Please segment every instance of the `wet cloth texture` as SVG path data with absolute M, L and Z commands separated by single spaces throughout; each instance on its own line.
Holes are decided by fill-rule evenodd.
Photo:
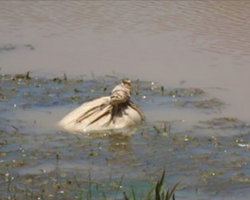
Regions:
M 60 126 L 69 131 L 78 132 L 98 131 L 102 130 L 106 130 L 123 129 L 137 126 L 143 122 L 145 118 L 142 112 L 139 107 L 130 100 L 131 92 L 131 82 L 129 79 L 125 79 L 111 91 L 111 95 L 95 99 L 84 103 L 79 107 L 74 110 L 64 117 L 59 123 Z

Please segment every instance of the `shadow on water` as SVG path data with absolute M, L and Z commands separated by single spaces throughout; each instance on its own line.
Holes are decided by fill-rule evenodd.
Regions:
M 65 76 L 53 78 L 38 78 L 25 75 L 1 75 L 1 101 L 0 108 L 2 113 L 1 117 L 0 134 L 1 139 L 0 148 L 1 157 L 0 162 L 0 182 L 2 198 L 25 199 L 43 198 L 48 199 L 66 199 L 74 197 L 77 199 L 79 195 L 89 195 L 89 191 L 93 191 L 93 195 L 97 199 L 101 199 L 103 194 L 110 198 L 123 199 L 122 191 L 130 191 L 132 186 L 138 191 L 138 195 L 147 191 L 162 173 L 162 169 L 166 170 L 166 185 L 173 185 L 180 180 L 176 195 L 176 199 L 235 199 L 231 197 L 247 199 L 249 194 L 248 190 L 250 181 L 248 171 L 250 160 L 249 154 L 250 124 L 233 117 L 214 118 L 218 110 L 223 109 L 226 105 L 220 100 L 197 88 L 167 88 L 152 82 L 133 80 L 133 101 L 145 110 L 149 118 L 145 124 L 136 130 L 127 130 L 123 133 L 105 132 L 97 132 L 93 134 L 74 134 L 60 130 L 55 126 L 56 122 L 68 112 L 86 100 L 108 94 L 112 87 L 121 79 L 113 76 L 101 77 L 92 80 L 80 78 L 69 79 Z M 169 120 L 165 119 L 155 119 L 153 112 L 155 106 L 177 113 L 184 110 L 192 114 L 200 113 L 201 118 L 187 123 L 186 116 L 180 115 Z

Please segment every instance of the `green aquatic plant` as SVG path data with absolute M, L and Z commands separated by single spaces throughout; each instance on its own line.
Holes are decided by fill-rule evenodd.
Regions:
M 204 100 L 196 101 L 194 105 L 196 106 L 194 107 L 200 108 L 211 109 L 215 108 L 219 108 L 225 105 L 226 104 L 219 99 L 217 98 L 211 98 L 213 99 Z
M 222 117 L 220 118 L 213 118 L 209 120 L 204 121 L 200 121 L 200 124 L 203 126 L 196 126 L 198 127 L 206 129 L 242 129 L 240 130 L 248 129 L 249 127 L 248 123 L 240 120 L 234 117 Z
M 151 185 L 157 165 L 166 166 L 167 177 L 176 178 L 185 177 L 190 185 L 184 182 L 181 190 L 198 188 L 198 190 L 207 192 L 214 191 L 221 193 L 227 191 L 226 187 L 218 189 L 218 185 L 227 185 L 234 188 L 240 183 L 245 189 L 249 184 L 249 177 L 246 171 L 250 162 L 249 151 L 250 126 L 248 121 L 241 121 L 233 116 L 218 118 L 207 117 L 191 126 L 187 123 L 176 123 L 167 118 L 161 118 L 152 124 L 147 124 L 129 139 L 115 140 L 107 135 L 90 136 L 73 135 L 63 132 L 56 132 L 45 129 L 41 129 L 38 118 L 34 114 L 34 121 L 26 122 L 25 118 L 21 120 L 11 118 L 12 113 L 16 113 L 18 117 L 31 111 L 46 112 L 48 117 L 54 113 L 54 107 L 74 107 L 88 100 L 106 95 L 120 79 L 107 77 L 103 78 L 97 77 L 93 80 L 86 79 L 82 76 L 73 79 L 59 74 L 54 78 L 41 78 L 25 73 L 20 76 L 0 74 L 1 85 L 0 89 L 1 111 L 0 137 L 1 163 L 0 168 L 2 180 L 0 186 L 1 199 L 35 199 L 98 199 L 153 200 L 174 199 L 175 187 L 166 188 L 163 181 L 159 180 L 155 185 Z M 215 112 L 223 108 L 225 104 L 199 89 L 188 88 L 184 89 L 159 86 L 154 82 L 136 81 L 133 93 L 134 100 L 143 108 L 150 111 L 159 105 L 163 109 L 179 109 L 183 107 L 193 110 L 206 113 Z M 114 180 L 107 180 L 105 171 L 100 170 L 99 165 L 108 171 L 113 166 L 117 167 L 112 174 Z M 86 165 L 93 166 L 91 170 L 93 177 L 90 182 L 87 176 Z M 119 177 L 125 170 L 126 176 L 121 184 Z M 201 179 L 197 185 L 195 181 L 197 176 Z M 54 152 L 59 152 L 56 159 L 54 159 Z M 202 170 L 198 169 L 202 162 Z M 128 183 L 131 176 L 132 182 Z M 167 112 L 166 117 L 171 115 Z M 31 174 L 27 173 L 30 169 Z
M 204 109 L 213 111 L 216 110 L 223 108 L 225 105 L 226 104 L 219 99 L 215 98 L 214 98 L 202 100 L 197 100 L 195 99 L 191 100 L 187 100 L 179 98 L 174 101 L 174 102 L 176 106 L 183 107 L 188 107 L 192 108 L 192 107 L 200 109 Z
M 169 96 L 174 97 L 193 97 L 205 94 L 206 93 L 202 90 L 198 88 L 176 88 L 176 89 L 168 91 L 166 94 Z M 164 88 L 162 85 L 161 90 L 162 94 L 164 92 Z
M 174 193 L 179 183 L 177 183 L 171 188 L 173 189 L 168 189 L 167 191 L 163 189 L 165 175 L 165 171 L 164 170 L 161 178 L 161 179 L 157 181 L 155 188 L 155 196 L 154 200 L 175 200 L 175 196 Z M 148 198 L 147 200 L 149 200 Z
M 175 200 L 175 194 L 174 194 L 176 190 L 178 185 L 179 185 L 179 182 L 178 182 L 170 189 L 168 189 L 164 188 L 165 170 L 164 170 L 162 174 L 160 179 L 159 179 L 154 187 L 148 191 L 145 197 L 141 199 L 140 197 L 140 200 L 146 199 L 144 200 Z M 123 192 L 124 200 L 139 200 L 139 198 L 136 198 L 135 192 L 133 186 L 131 190 L 131 194 L 132 192 L 131 198 L 125 193 L 127 192 Z

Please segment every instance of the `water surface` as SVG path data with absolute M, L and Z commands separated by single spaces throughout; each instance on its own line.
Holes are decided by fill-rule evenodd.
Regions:
M 1 108 L 3 112 L 2 129 L 13 134 L 2 133 L 2 144 L 1 164 L 7 165 L 25 157 L 23 151 L 28 151 L 27 155 L 31 155 L 31 160 L 25 158 L 26 164 L 17 162 L 22 166 L 13 166 L 8 169 L 18 183 L 18 189 L 23 188 L 22 182 L 25 177 L 28 181 L 24 184 L 29 185 L 29 176 L 34 176 L 38 183 L 40 179 L 48 180 L 48 177 L 39 174 L 44 168 L 49 173 L 57 172 L 55 157 L 56 152 L 60 152 L 60 168 L 71 179 L 72 169 L 76 169 L 76 175 L 86 180 L 87 172 L 92 168 L 97 177 L 102 177 L 114 170 L 119 178 L 127 171 L 129 175 L 127 179 L 152 180 L 163 165 L 168 169 L 168 180 L 171 184 L 180 178 L 184 179 L 182 184 L 187 188 L 179 198 L 189 198 L 186 194 L 199 188 L 195 197 L 199 198 L 200 190 L 202 199 L 239 199 L 248 199 L 247 189 L 249 182 L 249 152 L 247 146 L 249 139 L 248 125 L 250 117 L 249 107 L 250 93 L 248 88 L 250 84 L 249 71 L 250 52 L 249 47 L 250 42 L 249 1 L 229 1 L 48 1 L 1 1 L 0 24 L 0 60 L 1 74 L 13 74 L 31 72 L 31 77 L 63 77 L 65 72 L 68 78 L 95 79 L 100 76 L 111 75 L 149 81 L 150 93 L 145 90 L 134 99 L 144 110 L 150 125 L 140 131 L 132 138 L 78 139 L 65 133 L 58 133 L 54 126 L 55 122 L 90 96 L 97 97 L 105 94 L 101 90 L 91 93 L 88 82 L 72 86 L 71 90 L 62 95 L 58 93 L 63 86 L 42 82 L 40 87 L 21 85 L 19 93 L 11 92 L 13 88 L 19 88 L 18 84 L 1 81 L 2 95 L 10 94 L 15 96 L 8 101 L 2 99 Z M 198 88 L 204 90 L 205 94 L 192 97 L 181 96 L 177 98 L 170 95 L 163 96 L 158 92 L 163 85 L 166 93 L 181 88 Z M 170 139 L 158 135 L 152 124 L 157 121 L 165 121 L 172 122 Z M 209 105 L 209 100 L 202 105 L 197 101 L 214 99 L 219 99 L 224 105 L 214 104 L 207 109 L 201 107 Z M 105 79 L 96 85 L 108 84 L 109 89 L 118 82 Z M 74 86 L 84 93 L 74 94 Z M 71 100 L 72 95 L 77 95 L 76 101 Z M 163 124 L 155 124 L 161 131 Z M 153 89 L 156 81 L 158 94 Z M 82 154 L 81 147 L 85 146 L 86 150 Z M 29 95 L 40 97 L 36 99 L 30 98 Z M 43 95 L 50 94 L 46 100 Z M 15 177 L 21 176 L 20 181 Z M 103 151 L 99 151 L 101 144 Z M 18 139 L 13 141 L 13 137 Z
M 14 51 L 1 51 L 1 68 L 3 73 L 16 73 L 30 71 L 36 74 L 60 74 L 66 73 L 71 75 L 88 74 L 103 75 L 115 73 L 135 78 L 157 81 L 166 86 L 176 86 L 183 80 L 186 86 L 202 87 L 217 95 L 230 105 L 227 109 L 223 111 L 222 115 L 234 115 L 245 120 L 250 118 L 250 114 L 247 110 L 250 94 L 248 89 L 249 81 L 249 49 L 250 37 L 248 33 L 249 27 L 249 13 L 250 3 L 246 1 L 232 1 L 211 1 L 207 2 L 199 1 L 130 2 L 126 1 L 118 2 L 107 1 L 83 2 L 76 1 L 64 2 L 45 1 L 33 2 L 14 1 L 10 2 L 5 1 L 1 2 L 2 11 L 0 15 L 1 47 L 8 44 L 16 45 Z M 32 50 L 24 45 L 32 45 Z

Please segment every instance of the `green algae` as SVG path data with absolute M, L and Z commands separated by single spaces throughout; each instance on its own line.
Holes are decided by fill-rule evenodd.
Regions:
M 101 96 L 108 95 L 113 86 L 120 81 L 119 77 L 111 76 L 89 79 L 78 77 L 70 79 L 66 74 L 52 78 L 33 77 L 31 73 L 25 73 L 20 75 L 1 75 L 0 96 L 0 108 L 2 112 L 0 128 L 0 186 L 3 199 L 49 199 L 90 198 L 90 190 L 92 197 L 99 199 L 103 198 L 114 199 L 116 193 L 118 198 L 122 199 L 125 191 L 129 199 L 138 194 L 128 192 L 133 184 L 138 191 L 143 189 L 146 183 L 148 189 L 156 183 L 156 179 L 161 175 L 163 167 L 166 171 L 164 183 L 172 185 L 181 179 L 178 189 L 185 191 L 193 190 L 202 191 L 209 194 L 225 194 L 229 188 L 237 190 L 237 184 L 241 184 L 242 188 L 246 188 L 249 183 L 249 178 L 247 171 L 250 162 L 248 149 L 242 146 L 249 143 L 250 124 L 233 117 L 212 118 L 198 122 L 193 127 L 186 127 L 181 123 L 166 121 L 147 123 L 137 130 L 133 136 L 129 136 L 110 133 L 96 133 L 93 137 L 89 135 L 75 135 L 59 130 L 43 130 L 35 122 L 31 125 L 23 120 L 13 119 L 11 114 L 19 110 L 49 109 L 53 112 L 53 107 L 77 105 L 87 100 Z M 215 112 L 226 107 L 224 103 L 199 88 L 170 88 L 160 86 L 155 82 L 134 80 L 135 86 L 132 92 L 134 96 L 133 100 L 143 108 L 158 106 L 185 108 Z M 124 175 L 123 184 L 119 182 Z M 92 176 L 90 182 L 89 175 L 90 171 Z M 228 187 L 218 187 L 224 184 Z

